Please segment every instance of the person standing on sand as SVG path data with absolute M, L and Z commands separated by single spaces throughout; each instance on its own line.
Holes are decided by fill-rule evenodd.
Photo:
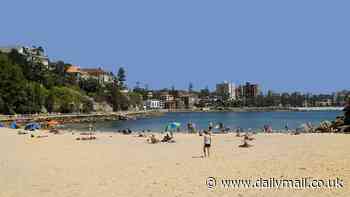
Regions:
M 208 131 L 204 131 L 203 137 L 204 141 L 203 149 L 204 157 L 210 156 L 211 139 L 211 136 L 209 132 Z

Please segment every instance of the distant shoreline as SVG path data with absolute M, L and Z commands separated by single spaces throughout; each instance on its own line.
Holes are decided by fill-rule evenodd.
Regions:
M 343 107 L 246 107 L 240 108 L 236 107 L 238 108 L 219 108 L 213 109 L 209 108 L 193 109 L 181 109 L 167 110 L 167 112 L 305 112 L 326 111 L 342 111 Z
M 40 122 L 42 123 L 49 120 L 55 120 L 59 121 L 63 123 L 79 123 L 99 121 L 123 120 L 136 119 L 140 117 L 149 117 L 160 116 L 165 113 L 175 113 L 198 112 L 202 113 L 221 112 L 305 112 L 328 111 L 341 111 L 343 107 L 298 107 L 294 108 L 274 107 L 245 107 L 241 108 L 227 108 L 207 109 L 203 108 L 199 109 L 176 109 L 172 110 L 164 109 L 156 110 L 134 111 L 104 113 L 78 114 L 48 114 L 20 115 L 22 114 L 14 115 L 0 115 L 0 122 L 7 123 L 14 121 L 17 121 L 25 123 L 30 122 Z

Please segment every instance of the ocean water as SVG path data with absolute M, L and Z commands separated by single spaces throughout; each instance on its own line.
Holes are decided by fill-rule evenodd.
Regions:
M 314 125 L 319 125 L 320 122 L 324 120 L 334 120 L 338 116 L 343 114 L 342 111 L 314 111 L 312 112 L 184 112 L 166 113 L 162 116 L 157 117 L 143 118 L 135 120 L 97 122 L 95 125 L 97 131 L 115 131 L 128 128 L 134 131 L 140 131 L 149 129 L 153 131 L 163 131 L 168 123 L 176 121 L 181 123 L 181 130 L 183 131 L 187 130 L 187 123 L 190 121 L 195 123 L 197 129 L 203 129 L 207 128 L 210 121 L 217 125 L 220 121 L 224 126 L 232 129 L 236 128 L 251 129 L 255 130 L 260 129 L 266 124 L 271 125 L 274 130 L 284 129 L 287 124 L 290 129 L 294 129 L 305 123 L 310 122 Z M 75 124 L 70 124 L 66 125 L 66 129 L 87 130 L 88 128 L 88 123 L 77 123 Z

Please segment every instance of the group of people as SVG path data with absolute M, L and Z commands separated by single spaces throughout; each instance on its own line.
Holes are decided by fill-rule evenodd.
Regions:
M 199 134 L 203 136 L 203 153 L 204 157 L 209 157 L 210 155 L 210 149 L 212 145 L 212 140 L 211 135 L 213 127 L 213 123 L 211 121 L 208 126 L 208 130 L 204 130 L 203 134 Z M 235 131 L 237 132 L 236 136 L 239 137 L 243 137 L 243 144 L 239 145 L 239 147 L 246 148 L 253 146 L 249 144 L 248 141 L 251 141 L 255 139 L 255 138 L 251 136 L 252 134 L 252 133 L 250 134 L 246 133 L 241 136 L 240 133 L 244 131 L 243 130 L 242 128 L 239 128 Z M 223 128 L 223 123 L 221 127 Z M 219 127 L 220 129 L 220 126 Z
M 173 143 L 175 142 L 174 137 L 174 136 L 169 133 L 166 133 L 166 135 L 164 135 L 162 140 L 160 140 L 157 138 L 156 137 L 154 134 L 151 134 L 149 138 L 148 137 L 147 142 L 152 143 L 150 144 L 155 144 L 160 142 L 167 143 Z M 142 135 L 142 137 L 147 137 L 146 135 Z

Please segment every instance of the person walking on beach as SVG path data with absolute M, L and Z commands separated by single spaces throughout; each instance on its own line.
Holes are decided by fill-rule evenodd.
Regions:
M 209 157 L 210 155 L 211 140 L 211 136 L 209 132 L 208 131 L 204 131 L 203 137 L 204 141 L 203 149 L 204 157 Z

